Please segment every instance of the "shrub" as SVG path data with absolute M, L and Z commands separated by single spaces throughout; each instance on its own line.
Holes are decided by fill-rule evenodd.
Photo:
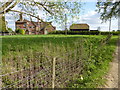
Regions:
M 23 29 L 16 29 L 16 33 L 24 35 L 25 34 L 25 30 Z
M 97 35 L 101 34 L 102 35 L 106 35 L 111 34 L 116 35 L 120 34 L 120 32 L 118 31 L 111 32 L 105 31 L 107 32 L 94 31 L 67 31 L 67 34 L 70 35 Z M 54 32 L 49 32 L 49 34 L 65 34 L 65 31 L 52 31 Z
M 20 34 L 24 35 L 25 34 L 25 30 L 21 29 L 20 32 Z
M 15 32 L 18 33 L 19 33 L 19 30 L 21 29 L 16 29 Z
M 89 31 L 67 31 L 67 34 L 70 35 L 98 35 L 99 33 L 99 31 L 91 31 L 93 32 Z M 54 32 L 49 32 L 49 34 L 65 34 L 66 31 L 52 31 Z

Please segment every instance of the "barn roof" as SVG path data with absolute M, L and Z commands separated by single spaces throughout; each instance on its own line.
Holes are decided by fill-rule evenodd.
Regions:
M 87 24 L 72 24 L 70 27 L 70 29 L 89 29 L 89 25 Z

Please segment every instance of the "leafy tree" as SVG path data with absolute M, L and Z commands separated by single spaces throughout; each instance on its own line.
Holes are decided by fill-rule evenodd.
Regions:
M 7 30 L 6 29 L 5 18 L 6 17 L 2 16 L 0 18 L 0 32 L 6 32 Z
M 110 18 L 115 17 L 117 18 L 120 17 L 120 1 L 119 0 L 113 1 L 115 0 L 107 0 L 101 1 L 103 0 L 98 0 L 97 5 L 96 5 L 98 9 L 97 10 L 101 15 L 101 19 L 105 21 L 109 20 Z
M 115 30 L 112 30 L 112 32 L 115 32 Z
M 59 1 L 53 0 L 51 3 L 49 0 L 41 1 L 36 2 L 36 0 L 22 0 L 22 2 L 21 2 L 18 0 L 8 0 L 11 2 L 7 2 L 3 4 L 0 10 L 0 14 L 2 14 L 12 11 L 12 12 L 16 12 L 29 15 L 38 19 L 42 21 L 43 23 L 44 21 L 43 22 L 42 17 L 38 17 L 39 14 L 37 12 L 41 11 L 45 13 L 44 14 L 47 16 L 47 20 L 54 20 L 59 23 L 61 23 L 65 22 L 65 17 L 64 15 L 67 11 L 67 16 L 72 17 L 76 16 L 76 14 L 78 14 L 80 12 L 81 4 L 82 3 L 78 2 L 82 0 L 78 0 L 77 2 L 69 2 L 69 0 L 57 0 Z M 20 9 L 21 10 L 17 10 L 13 9 L 17 4 L 18 6 Z

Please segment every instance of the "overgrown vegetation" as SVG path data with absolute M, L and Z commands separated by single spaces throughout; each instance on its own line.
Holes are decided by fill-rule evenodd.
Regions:
M 105 80 L 106 82 L 105 78 L 102 77 L 107 74 L 109 67 L 109 62 L 111 62 L 113 58 L 113 54 L 116 47 L 117 37 L 112 37 L 110 41 L 103 47 L 94 46 L 96 47 L 93 47 L 97 49 L 93 49 L 91 56 L 87 62 L 85 62 L 83 74 L 81 74 L 79 78 L 75 79 L 74 78 L 72 85 L 70 82 L 70 87 L 77 88 L 95 88 L 105 84 Z
M 117 36 L 113 36 L 109 42 L 107 44 L 103 45 L 101 43 L 104 38 L 106 38 L 106 36 L 99 35 L 98 37 L 97 35 L 91 36 L 86 36 L 72 35 L 68 36 L 62 35 L 59 36 L 55 35 L 49 35 L 39 36 L 32 35 L 28 36 L 24 35 L 23 36 L 17 35 L 19 36 L 8 36 L 1 38 L 3 39 L 2 48 L 3 69 L 2 74 L 9 73 L 13 71 L 19 70 L 30 66 L 30 65 L 34 65 L 36 66 L 41 65 L 39 62 L 41 54 L 44 55 L 52 57 L 52 58 L 58 56 L 64 60 L 68 60 L 69 59 L 72 61 L 72 60 L 76 60 L 80 59 L 82 63 L 81 64 L 82 69 L 80 74 L 76 76 L 71 79 L 72 81 L 67 83 L 70 83 L 65 86 L 65 87 L 84 88 L 94 88 L 102 84 L 103 84 L 104 79 L 102 79 L 102 76 L 106 73 L 108 69 L 109 63 L 112 59 L 113 58 L 112 55 L 114 51 L 116 46 Z M 9 78 L 7 78 L 11 80 L 11 82 L 9 83 L 5 81 L 8 79 L 4 79 L 4 83 L 8 84 L 13 83 L 13 80 Z M 44 62 L 50 59 L 43 58 L 43 62 Z M 74 67 L 72 63 L 73 62 L 70 62 L 71 64 L 71 68 Z M 66 77 L 71 76 L 69 76 L 66 71 Z M 62 72 L 58 74 L 61 74 L 62 76 L 63 72 Z M 72 72 L 72 74 L 73 76 L 75 72 Z M 16 63 L 19 63 L 17 66 Z

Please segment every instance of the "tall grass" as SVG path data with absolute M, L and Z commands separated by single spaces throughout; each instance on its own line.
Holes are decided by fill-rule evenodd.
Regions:
M 112 53 L 113 53 L 115 49 L 115 45 L 117 38 L 117 37 L 111 39 L 111 40 L 107 45 L 101 46 L 100 41 L 101 43 L 101 39 L 105 38 L 105 36 L 94 36 L 96 35 L 90 36 L 85 36 L 73 35 L 67 36 L 63 35 L 57 36 L 59 35 L 54 35 L 36 36 L 32 35 L 30 36 L 24 35 L 22 36 L 8 36 L 2 37 L 2 63 L 3 65 L 2 74 L 4 74 L 20 70 L 26 68 L 30 68 L 28 67 L 33 66 L 37 67 L 41 65 L 41 63 L 51 60 L 51 58 L 56 57 L 58 58 L 59 63 L 64 62 L 60 60 L 62 60 L 66 61 L 66 69 L 68 64 L 67 60 L 71 60 L 70 61 L 68 66 L 72 68 L 75 67 L 77 67 L 77 60 L 79 61 L 80 59 L 80 67 L 82 68 L 80 72 L 81 75 L 78 75 L 71 79 L 75 83 L 71 83 L 70 81 L 70 84 L 65 86 L 63 84 L 63 87 L 88 87 L 96 87 L 100 83 L 93 85 L 103 74 L 108 66 L 108 64 L 112 58 Z M 12 79 L 9 78 L 4 80 L 4 86 L 5 86 L 14 82 L 13 79 Z M 64 73 L 65 78 L 66 77 L 68 76 L 67 73 L 67 68 Z M 50 68 L 50 64 L 49 61 L 46 67 L 45 65 L 46 68 Z M 74 61 L 72 60 L 76 60 L 76 64 L 73 64 Z M 12 81 L 11 82 L 7 82 L 8 79 Z M 61 71 L 61 76 L 59 77 L 62 77 L 63 75 Z M 94 75 L 93 73 L 96 73 L 98 72 L 98 74 Z M 81 77 L 82 74 L 83 80 L 80 79 Z M 98 71 L 100 71 L 103 70 L 103 72 L 99 72 Z M 71 73 L 74 75 L 74 74 L 72 71 Z M 58 66 L 56 68 L 60 66 L 58 64 Z M 77 79 L 73 79 L 76 78 L 77 76 Z

